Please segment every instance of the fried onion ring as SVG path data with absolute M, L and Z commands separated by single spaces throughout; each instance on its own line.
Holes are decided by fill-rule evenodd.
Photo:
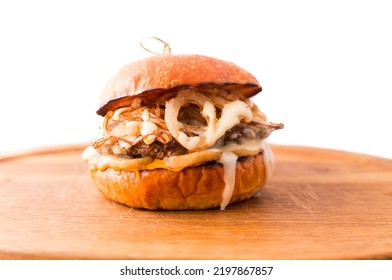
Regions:
M 173 137 L 184 147 L 189 150 L 195 150 L 204 148 L 210 146 L 207 142 L 207 136 L 215 131 L 216 114 L 214 105 L 213 105 L 211 100 L 202 94 L 191 90 L 183 90 L 178 93 L 177 97 L 173 98 L 166 102 L 165 115 L 165 121 L 168 129 Z M 180 110 L 183 106 L 190 103 L 198 105 L 201 110 L 201 114 L 207 120 L 207 125 L 204 129 L 203 133 L 197 136 L 187 136 L 184 132 L 180 131 L 181 126 L 177 118 Z

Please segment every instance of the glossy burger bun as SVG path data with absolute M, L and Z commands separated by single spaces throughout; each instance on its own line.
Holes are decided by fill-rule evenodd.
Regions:
M 110 110 L 114 110 L 126 104 L 130 98 L 140 94 L 152 96 L 159 96 L 170 90 L 178 88 L 195 87 L 214 87 L 222 88 L 228 91 L 234 91 L 246 97 L 250 97 L 261 91 L 262 89 L 259 83 L 253 75 L 233 63 L 206 56 L 198 55 L 177 55 L 163 54 L 146 58 L 126 65 L 109 80 L 103 90 L 99 102 L 100 109 L 96 112 L 103 117 Z
M 247 97 L 253 96 L 261 91 L 261 86 L 253 75 L 232 63 L 210 57 L 197 55 L 167 55 L 153 56 L 124 66 L 117 74 L 112 77 L 104 88 L 100 100 L 100 109 L 96 112 L 103 117 L 109 111 L 127 105 L 132 98 L 137 95 L 144 95 L 149 98 L 157 98 L 171 90 L 189 87 L 211 87 L 234 91 Z M 109 168 L 104 171 L 90 169 L 91 176 L 97 188 L 108 198 L 131 207 L 155 210 L 162 209 L 170 210 L 205 209 L 219 207 L 222 201 L 222 194 L 225 187 L 223 165 L 219 163 L 206 163 L 206 164 L 194 167 L 189 167 L 177 172 L 164 169 L 142 170 L 138 172 L 118 171 Z M 265 181 L 266 173 L 264 154 L 239 158 L 236 164 L 235 186 L 230 203 L 241 201 L 250 198 L 261 188 Z

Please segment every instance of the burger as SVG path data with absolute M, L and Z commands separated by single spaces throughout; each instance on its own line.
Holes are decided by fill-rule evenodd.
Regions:
M 266 139 L 272 131 L 283 128 L 283 124 L 269 122 L 267 118 L 249 98 L 260 92 L 262 88 L 254 76 L 233 63 L 202 55 L 182 55 L 162 54 L 149 57 L 126 65 L 110 79 L 104 88 L 100 98 L 97 114 L 103 117 L 101 134 L 83 153 L 83 159 L 88 162 L 91 179 L 100 192 L 109 199 L 136 208 L 156 210 L 175 210 L 219 208 L 223 210 L 232 203 L 246 200 L 258 193 L 271 175 L 274 163 L 274 157 Z

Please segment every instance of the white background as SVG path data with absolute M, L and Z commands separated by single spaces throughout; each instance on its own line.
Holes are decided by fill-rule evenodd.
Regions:
M 100 120 L 95 113 L 100 92 L 105 82 L 124 64 L 150 55 L 139 46 L 140 40 L 147 36 L 158 36 L 170 43 L 173 53 L 195 53 L 213 56 L 233 62 L 254 74 L 263 86 L 263 92 L 254 99 L 272 121 L 285 123 L 285 129 L 270 136 L 270 143 L 323 147 L 358 152 L 392 158 L 391 108 L 392 78 L 392 11 L 390 1 L 303 1 L 210 1 L 199 0 L 187 1 L 116 1 L 0 1 L 0 154 L 40 147 L 71 143 L 88 142 L 95 138 Z
M 277 280 L 297 278 L 304 280 L 356 279 L 361 280 L 365 279 L 390 280 L 392 269 L 388 260 L 269 260 L 55 260 L 9 260 L 0 262 L 0 277 L 7 280 L 22 279 L 50 279 L 63 280 L 76 279 L 113 280 L 136 279 L 153 280 L 158 279 L 183 280 L 196 279 L 200 280 L 211 279 L 225 279 L 229 280 L 238 279 L 250 280 L 255 279 L 264 279 Z M 158 276 L 154 275 L 121 275 L 121 270 L 126 268 L 142 271 L 148 269 L 152 270 L 161 268 L 174 270 L 177 266 L 181 273 L 187 269 L 204 269 L 204 275 L 162 275 Z M 215 268 L 248 267 L 250 271 L 254 267 L 267 267 L 273 267 L 270 275 L 236 275 L 214 276 Z M 271 270 L 266 268 L 267 272 Z

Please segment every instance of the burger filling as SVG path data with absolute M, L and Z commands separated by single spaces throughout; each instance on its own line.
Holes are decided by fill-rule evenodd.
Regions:
M 230 145 L 242 146 L 247 143 L 259 143 L 268 136 L 274 130 L 282 127 L 282 125 L 269 122 L 266 118 L 250 100 L 234 93 L 230 93 L 217 89 L 201 90 L 191 89 L 186 89 L 164 95 L 157 100 L 151 100 L 145 97 L 135 97 L 129 105 L 107 113 L 104 119 L 102 130 L 103 134 L 92 146 L 102 155 L 119 155 L 131 158 L 144 158 L 163 159 L 174 155 L 178 156 L 213 148 L 221 148 Z

